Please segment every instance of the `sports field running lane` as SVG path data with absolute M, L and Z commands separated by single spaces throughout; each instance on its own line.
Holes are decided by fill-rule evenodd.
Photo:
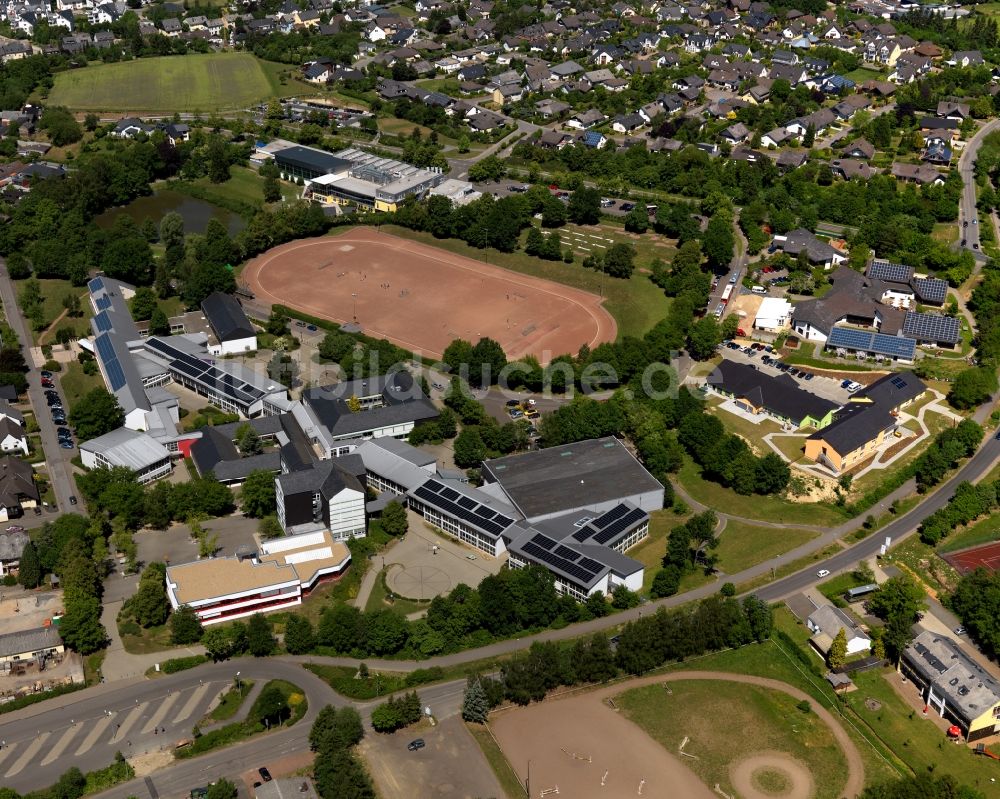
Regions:
M 560 354 L 577 351 L 584 343 L 592 348 L 617 336 L 617 325 L 598 295 L 467 258 L 435 247 L 366 229 L 358 229 L 336 236 L 311 239 L 278 246 L 248 263 L 242 278 L 258 300 L 283 305 L 342 324 L 356 318 L 369 334 L 380 335 L 413 352 L 439 357 L 452 339 L 488 336 L 500 342 L 511 361 L 529 353 L 538 356 L 543 363 Z

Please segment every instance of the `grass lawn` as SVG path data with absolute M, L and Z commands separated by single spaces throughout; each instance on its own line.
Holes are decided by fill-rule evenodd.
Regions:
M 237 712 L 252 689 L 254 682 L 250 680 L 242 680 L 239 687 L 233 686 L 223 695 L 218 705 L 207 715 L 213 721 L 224 721 L 233 717 Z
M 815 537 L 817 533 L 794 528 L 780 529 L 769 527 L 758 527 L 735 521 L 729 521 L 721 534 L 716 552 L 719 558 L 718 567 L 727 574 L 733 574 L 789 551 Z
M 190 183 L 179 181 L 173 184 L 171 188 L 181 192 L 195 194 L 201 199 L 226 207 L 235 204 L 249 205 L 258 208 L 264 206 L 263 189 L 264 179 L 260 177 L 257 171 L 247 167 L 235 166 L 231 168 L 231 178 L 224 183 L 214 184 L 206 177 L 200 178 Z M 288 202 L 298 199 L 301 188 L 285 181 L 279 181 L 283 199 Z M 187 192 L 188 187 L 193 187 L 193 191 Z
M 416 85 L 429 91 L 445 93 L 456 98 L 460 93 L 459 82 L 456 78 L 446 77 L 444 78 L 433 78 L 414 81 Z
M 893 673 L 888 670 L 856 673 L 853 678 L 859 690 L 846 695 L 848 707 L 885 741 L 890 743 L 897 756 L 918 773 L 933 772 L 936 778 L 946 774 L 953 775 L 960 784 L 969 785 L 992 796 L 997 796 L 996 788 L 990 789 L 990 780 L 1000 776 L 1000 766 L 995 761 L 974 755 L 970 749 L 949 743 L 940 729 L 911 708 L 885 679 Z M 881 707 L 872 711 L 864 702 L 869 698 L 881 703 Z M 910 682 L 903 687 L 916 697 L 916 690 Z
M 611 278 L 584 268 L 578 263 L 570 264 L 542 260 L 521 252 L 501 253 L 492 249 L 487 252 L 474 248 L 457 239 L 435 239 L 431 234 L 383 224 L 384 231 L 400 237 L 419 241 L 476 260 L 488 259 L 490 263 L 524 274 L 528 274 L 601 295 L 605 297 L 605 307 L 617 321 L 619 339 L 627 335 L 641 336 L 666 316 L 670 302 L 659 288 L 637 269 L 629 280 Z
M 754 754 L 772 751 L 786 752 L 809 767 L 815 782 L 817 799 L 839 799 L 845 780 L 846 758 L 826 724 L 813 713 L 806 713 L 796 708 L 796 700 L 780 691 L 723 681 L 681 681 L 669 683 L 670 694 L 657 684 L 628 691 L 615 698 L 616 703 L 627 716 L 672 754 L 686 737 L 685 752 L 696 757 L 682 761 L 708 785 L 718 785 L 729 795 L 736 794 L 729 773 L 733 764 Z M 752 734 L 732 735 L 733 730 L 752 731 Z
M 662 561 L 666 551 L 666 540 L 670 530 L 676 525 L 682 524 L 691 515 L 690 513 L 678 514 L 669 510 L 653 511 L 651 515 L 649 534 L 646 539 L 627 551 L 628 556 L 643 563 L 645 567 L 643 587 L 641 593 L 648 595 L 657 572 L 662 568 Z M 681 579 L 679 592 L 689 591 L 715 579 L 699 569 L 687 573 Z
M 741 517 L 779 523 L 819 525 L 835 525 L 845 520 L 843 512 L 830 505 L 815 503 L 795 503 L 775 496 L 742 496 L 730 489 L 701 477 L 701 468 L 687 457 L 677 476 L 678 481 L 692 498 L 711 508 L 733 513 Z
M 948 552 L 994 541 L 1000 538 L 1000 515 L 991 515 L 957 532 L 953 532 L 937 549 L 941 552 Z
M 861 83 L 868 80 L 879 80 L 884 79 L 885 73 L 875 70 L 864 68 L 862 67 L 847 73 L 845 76 L 857 83 Z
M 809 567 L 812 564 L 818 563 L 842 551 L 841 547 L 837 544 L 833 543 L 822 549 L 773 569 L 768 573 L 754 579 L 736 585 L 737 592 L 741 593 L 753 591 L 762 586 Z
M 916 575 L 931 590 L 937 592 L 950 592 L 958 582 L 959 574 L 946 562 L 937 556 L 934 549 L 921 541 L 918 536 L 913 536 L 889 551 L 889 561 L 902 569 Z
M 847 605 L 844 596 L 849 589 L 866 584 L 862 581 L 857 579 L 850 571 L 839 575 L 817 586 L 818 590 L 835 605 L 842 606 Z
M 849 359 L 823 359 L 815 357 L 810 353 L 801 351 L 801 350 L 781 358 L 786 362 L 794 365 L 809 366 L 817 368 L 841 372 L 858 372 L 873 371 L 873 368 Z
M 379 129 L 382 133 L 405 137 L 409 137 L 414 129 L 418 129 L 421 135 L 425 140 L 430 134 L 432 129 L 407 120 L 394 117 L 384 117 L 378 119 L 378 125 Z
M 957 226 L 952 223 L 936 223 L 932 232 L 932 237 L 936 240 L 946 244 L 950 244 L 958 240 L 959 235 Z
M 772 437 L 771 441 L 775 444 L 785 457 L 792 463 L 796 462 L 804 457 L 804 444 L 807 436 L 797 435 L 781 435 Z
M 104 388 L 104 383 L 99 371 L 93 375 L 86 375 L 80 362 L 71 362 L 64 365 L 63 370 L 58 374 L 59 381 L 69 408 L 73 408 L 80 398 L 94 388 Z
M 251 54 L 228 52 L 149 58 L 117 63 L 96 65 L 59 73 L 47 99 L 51 105 L 63 105 L 78 111 L 155 111 L 210 112 L 219 110 L 240 109 L 276 96 L 300 93 L 302 83 L 293 87 L 282 75 L 289 69 L 283 65 L 266 65 Z
M 422 602 L 405 598 L 389 599 L 385 583 L 385 574 L 387 569 L 380 572 L 365 607 L 366 613 L 384 609 L 388 609 L 400 615 L 404 616 L 414 613 L 427 610 L 431 602 Z
M 478 724 L 466 723 L 466 727 L 479 746 L 495 775 L 507 799 L 522 799 L 526 794 L 516 774 L 494 738 L 488 727 Z
M 68 279 L 38 279 L 43 300 L 43 312 L 46 329 L 64 311 L 63 300 L 67 295 L 74 294 L 81 297 L 81 316 L 73 317 L 65 316 L 55 328 L 71 327 L 77 336 L 90 334 L 89 318 L 91 314 L 89 301 L 85 298 L 86 289 L 82 287 L 74 287 Z M 13 281 L 19 301 L 26 280 Z M 32 331 L 33 342 L 38 343 L 42 331 Z M 54 329 L 43 343 L 54 343 Z
M 720 408 L 722 402 L 716 397 L 712 397 L 710 412 L 721 420 L 727 431 L 735 434 L 746 440 L 759 456 L 771 450 L 762 440 L 764 435 L 781 431 L 780 425 L 772 420 L 764 419 L 756 424 L 741 416 Z
M 140 630 L 140 634 L 122 633 L 121 637 L 124 649 L 131 654 L 145 654 L 161 652 L 176 648 L 176 644 L 172 644 L 169 623 Z M 121 624 L 118 629 L 121 633 Z

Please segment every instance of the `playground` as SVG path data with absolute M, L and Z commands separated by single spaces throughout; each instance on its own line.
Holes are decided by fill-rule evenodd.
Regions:
M 616 338 L 617 326 L 597 295 L 467 258 L 440 249 L 365 228 L 355 228 L 339 235 L 303 240 L 276 247 L 248 263 L 241 276 L 260 303 L 277 304 L 343 324 L 355 321 L 366 334 L 387 339 L 416 354 L 439 358 L 452 340 L 460 338 L 475 342 L 486 336 L 500 343 L 510 361 L 532 354 L 545 364 L 558 355 L 577 352 L 583 344 L 592 347 Z

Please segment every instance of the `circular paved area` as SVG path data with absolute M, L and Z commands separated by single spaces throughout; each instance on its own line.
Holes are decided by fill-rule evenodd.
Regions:
M 730 767 L 730 775 L 738 795 L 744 799 L 808 799 L 814 795 L 814 784 L 811 772 L 805 764 L 788 754 L 780 752 L 765 752 L 746 758 Z M 754 778 L 759 772 L 775 772 L 783 777 L 787 787 L 777 792 L 763 791 Z
M 453 588 L 453 582 L 450 576 L 441 569 L 431 566 L 416 565 L 407 567 L 399 564 L 393 564 L 389 569 L 386 578 L 387 585 L 397 595 L 411 599 L 431 599 L 437 596 L 445 594 Z

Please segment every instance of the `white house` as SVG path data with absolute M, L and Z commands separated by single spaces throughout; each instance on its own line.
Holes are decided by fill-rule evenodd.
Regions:
M 856 655 L 869 650 L 872 642 L 870 638 L 847 613 L 831 605 L 823 605 L 807 618 L 807 626 L 814 634 L 811 640 L 814 646 L 825 655 L 829 651 L 830 645 L 841 629 L 845 631 L 847 642 L 847 656 Z

